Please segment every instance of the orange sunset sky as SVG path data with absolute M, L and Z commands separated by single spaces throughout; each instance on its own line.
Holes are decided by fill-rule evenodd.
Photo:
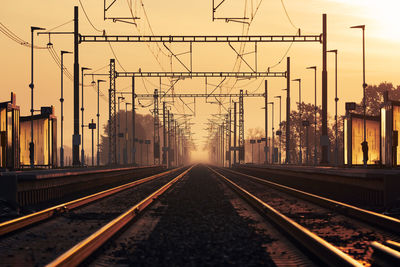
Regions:
M 226 0 L 217 12 L 217 16 L 241 16 L 254 17 L 248 31 L 249 35 L 272 35 L 295 34 L 300 27 L 302 34 L 320 34 L 322 30 L 322 13 L 326 13 L 328 20 L 328 49 L 338 49 L 338 75 L 339 115 L 344 114 L 344 102 L 360 102 L 362 97 L 362 31 L 348 27 L 362 24 L 366 24 L 366 84 L 378 84 L 385 81 L 400 85 L 400 15 L 400 2 L 393 0 L 284 0 L 290 21 L 286 15 L 280 0 Z M 212 1 L 174 0 L 165 1 L 147 0 L 117 0 L 109 15 L 130 16 L 130 5 L 134 14 L 142 19 L 137 20 L 138 26 L 103 20 L 103 0 L 80 0 L 94 26 L 108 34 L 147 35 L 151 34 L 144 10 L 155 35 L 241 35 L 245 26 L 241 23 L 218 21 L 212 21 Z M 38 1 L 20 0 L 4 2 L 0 11 L 0 22 L 23 40 L 30 41 L 30 25 L 51 29 L 64 23 L 70 22 L 54 31 L 73 31 L 73 6 L 79 6 L 81 34 L 100 34 L 88 23 L 78 0 L 42 0 Z M 11 90 L 17 94 L 17 102 L 21 109 L 21 115 L 28 115 L 30 107 L 30 49 L 15 42 L 0 33 L 1 60 L 0 73 L 1 101 L 8 101 Z M 171 66 L 167 50 L 160 45 L 161 51 L 155 44 L 111 43 L 122 67 L 117 64 L 117 71 L 138 71 L 171 71 Z M 318 68 L 318 106 L 321 102 L 321 45 L 317 43 L 294 43 L 288 53 L 291 58 L 291 78 L 302 78 L 302 101 L 314 103 L 314 73 L 306 68 L 315 64 Z M 54 105 L 60 119 L 60 70 L 54 62 L 47 49 L 35 49 L 35 107 Z M 238 70 L 235 53 L 225 43 L 193 43 L 193 71 L 227 71 Z M 80 66 L 90 67 L 98 73 L 108 73 L 107 65 L 114 56 L 107 43 L 85 43 L 80 46 Z M 290 43 L 259 43 L 258 48 L 258 71 L 265 71 L 276 64 L 270 71 L 286 71 L 286 58 L 278 66 Z M 205 103 L 201 98 L 196 103 L 196 115 L 192 120 L 193 137 L 200 149 L 206 139 L 205 123 L 219 110 L 218 105 Z M 245 133 L 249 128 L 264 127 L 263 99 L 245 99 Z M 72 82 L 65 77 L 64 89 L 65 107 L 65 145 L 72 146 Z M 252 80 L 241 80 L 236 83 L 231 79 L 224 82 L 220 92 L 239 92 L 239 89 L 262 93 L 264 89 L 262 79 Z M 205 89 L 204 79 L 196 78 L 177 82 L 175 93 L 203 93 Z M 334 118 L 334 54 L 328 54 L 328 112 Z M 96 91 L 88 86 L 85 90 L 85 124 L 92 118 L 96 120 Z M 55 36 L 50 39 L 57 54 L 62 50 L 73 51 L 73 36 Z M 269 78 L 269 98 L 285 93 L 281 90 L 286 87 L 286 80 L 282 78 Z M 152 92 L 159 84 L 158 77 L 144 80 L 137 79 L 137 93 Z M 117 80 L 117 90 L 130 90 L 130 79 L 122 78 Z M 101 124 L 105 123 L 108 117 L 108 102 L 101 100 Z M 188 51 L 188 44 L 168 44 L 176 54 Z M 73 73 L 73 55 L 64 55 L 64 62 L 67 69 Z M 192 113 L 180 102 L 172 109 L 173 113 Z M 297 84 L 292 82 L 292 110 L 298 100 Z M 35 45 L 46 46 L 49 37 L 35 35 Z M 173 60 L 172 65 L 173 71 L 186 71 L 177 61 Z M 278 129 L 279 109 L 276 98 L 275 113 L 275 129 Z M 90 135 L 86 129 L 85 142 L 85 151 L 90 150 Z M 254 55 L 249 53 L 245 58 L 254 65 Z M 254 51 L 254 44 L 247 44 L 245 52 Z M 108 84 L 101 84 L 101 91 L 107 94 Z M 208 79 L 210 84 L 218 84 L 222 79 Z M 149 108 L 138 108 L 138 113 L 149 113 Z M 251 71 L 245 64 L 241 64 L 240 71 Z M 195 157 L 201 159 L 206 153 L 199 151 Z M 187 64 L 189 57 L 185 55 L 180 58 Z M 91 77 L 86 76 L 85 84 L 90 83 Z M 193 110 L 193 100 L 188 100 L 188 104 Z M 165 88 L 169 82 L 166 78 L 163 82 Z M 233 44 L 238 50 L 239 44 Z M 283 111 L 282 120 L 286 119 Z

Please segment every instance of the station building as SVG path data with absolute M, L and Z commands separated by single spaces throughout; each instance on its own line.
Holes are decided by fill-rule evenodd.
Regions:
M 30 166 L 30 157 L 29 144 L 31 141 L 31 122 L 33 119 L 33 131 L 34 153 L 34 165 L 37 167 L 57 167 L 57 120 L 55 115 L 54 106 L 49 107 L 41 107 L 41 114 L 30 116 L 24 116 L 20 118 L 20 136 L 21 140 L 20 151 L 20 157 L 21 167 L 26 166 Z
M 19 133 L 20 119 L 20 107 L 16 105 L 16 95 L 13 93 L 11 93 L 11 100 L 6 102 L 1 102 L 0 105 L 0 169 L 10 169 L 8 170 L 17 169 L 20 167 L 20 152 L 19 145 L 20 137 Z

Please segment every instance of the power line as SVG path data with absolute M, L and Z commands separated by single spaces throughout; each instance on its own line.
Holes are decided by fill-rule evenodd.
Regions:
M 19 44 L 23 46 L 30 47 L 31 47 L 31 44 L 29 42 L 25 41 L 19 37 L 15 34 L 2 23 L 0 23 L 0 31 L 10 39 Z M 34 45 L 33 48 L 36 49 L 47 49 L 47 47 L 45 46 L 40 46 Z
M 281 3 L 284 10 L 287 18 L 292 26 L 296 29 L 298 30 L 299 28 L 295 26 L 290 17 L 288 13 L 283 0 L 281 0 Z
M 66 22 L 52 28 L 46 31 L 50 32 L 61 27 L 66 25 L 74 21 L 72 20 L 74 19 L 70 20 Z
M 80 5 L 88 21 L 94 30 L 99 31 L 97 32 L 102 32 L 104 31 L 100 30 L 94 26 L 86 12 L 81 1 L 82 0 L 79 0 Z

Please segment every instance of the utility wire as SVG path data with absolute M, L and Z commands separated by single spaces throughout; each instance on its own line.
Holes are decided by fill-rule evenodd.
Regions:
M 25 41 L 19 37 L 15 34 L 2 23 L 0 21 L 0 31 L 10 39 L 19 44 L 23 46 L 30 47 L 31 47 L 31 43 Z M 47 49 L 47 47 L 45 46 L 40 46 L 34 45 L 33 48 L 36 49 Z
M 102 32 L 104 31 L 100 30 L 94 26 L 94 25 L 91 21 L 85 10 L 83 5 L 81 1 L 82 0 L 79 0 L 80 5 L 88 21 L 94 30 L 99 31 L 97 32 Z
M 283 0 L 281 0 L 281 3 L 284 10 L 287 18 L 290 23 L 292 26 L 293 27 L 298 30 L 299 28 L 295 26 L 290 17 L 286 8 Z
M 72 20 L 70 20 L 66 22 L 52 28 L 46 31 L 50 32 L 61 27 L 66 25 L 74 21 Z

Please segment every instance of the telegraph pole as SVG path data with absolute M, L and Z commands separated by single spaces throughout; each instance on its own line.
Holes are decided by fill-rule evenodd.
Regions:
M 74 119 L 73 126 L 74 130 L 73 139 L 73 166 L 76 167 L 80 165 L 79 158 L 80 135 L 79 134 L 79 34 L 78 11 L 78 6 L 75 6 L 74 9 Z

